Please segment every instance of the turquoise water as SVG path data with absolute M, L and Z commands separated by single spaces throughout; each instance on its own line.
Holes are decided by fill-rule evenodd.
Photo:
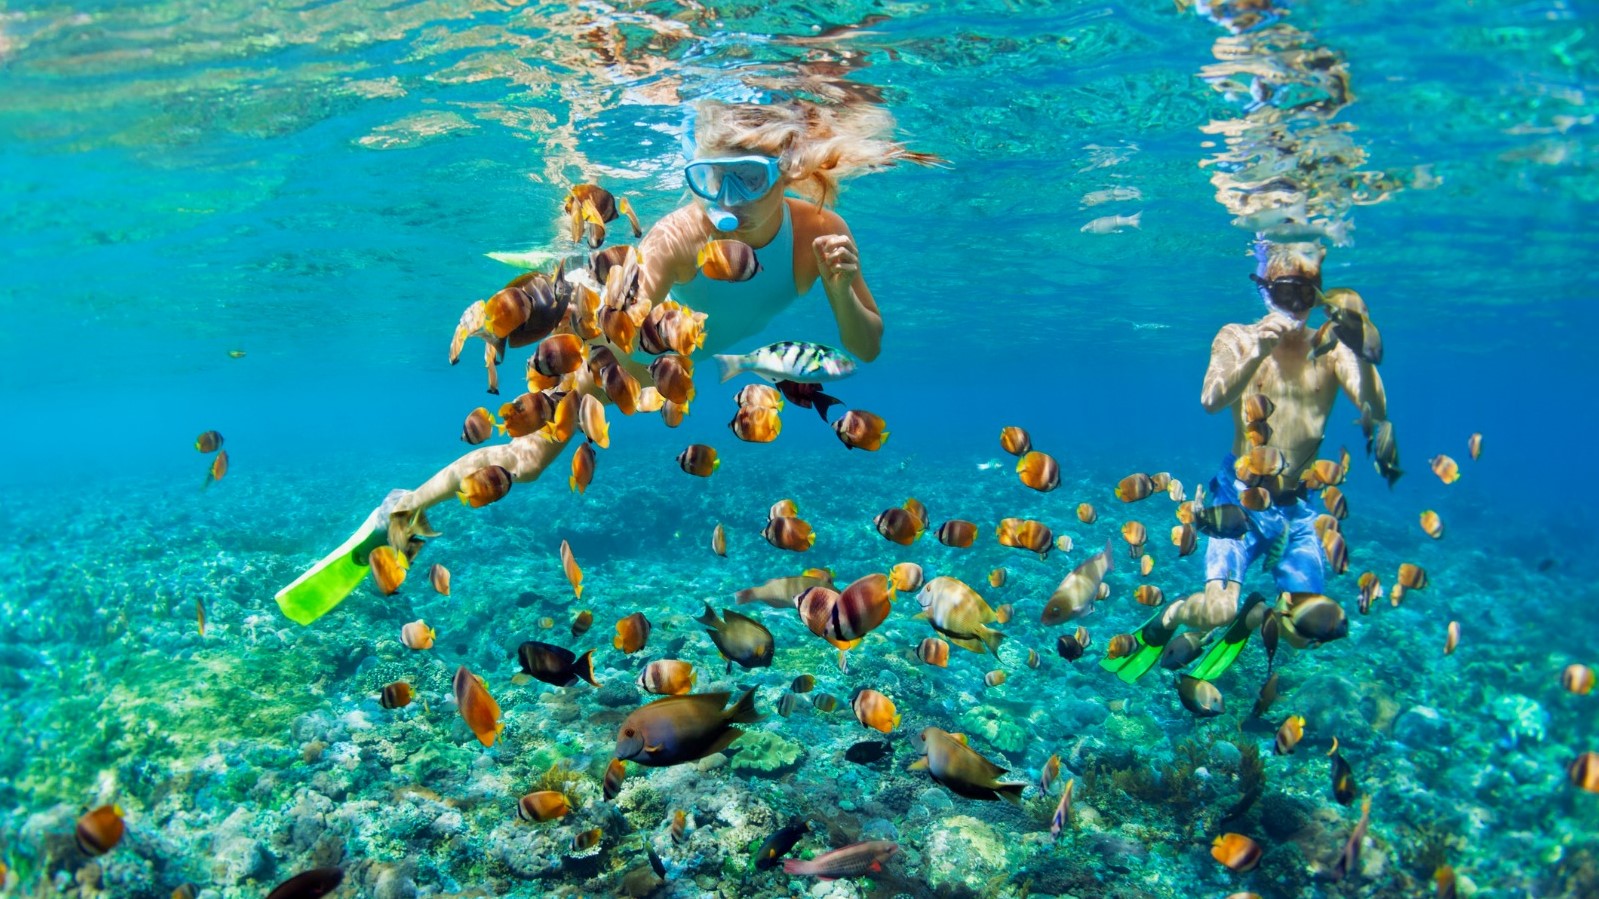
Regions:
M 1192 8 L 985 1 L 956 4 L 594 4 L 14 5 L 0 10 L 0 217 L 5 223 L 0 382 L 12 425 L 0 451 L 4 643 L 0 850 L 15 895 L 165 896 L 188 881 L 205 897 L 259 896 L 300 869 L 339 864 L 347 874 L 338 896 L 603 895 L 654 888 L 657 895 L 1418 896 L 1445 862 L 1481 897 L 1594 895 L 1599 889 L 1599 799 L 1568 781 L 1565 766 L 1599 744 L 1590 702 L 1560 688 L 1562 667 L 1594 661 L 1592 459 L 1596 113 L 1599 54 L 1592 3 L 1303 4 L 1239 39 Z M 789 408 L 776 444 L 740 444 L 725 430 L 736 385 L 706 385 L 681 429 L 617 415 L 590 491 L 569 493 L 565 465 L 483 510 L 440 505 L 417 570 L 395 598 L 365 585 L 323 622 L 303 629 L 280 616 L 271 595 L 343 538 L 391 487 L 411 487 L 458 454 L 461 417 L 486 401 L 477 345 L 453 368 L 444 354 L 459 311 L 517 273 L 484 253 L 557 247 L 566 187 L 590 179 L 632 197 L 647 225 L 684 202 L 680 140 L 687 101 L 841 98 L 840 84 L 881 97 L 910 147 L 948 159 L 949 168 L 902 167 L 848 182 L 841 200 L 886 324 L 882 355 L 834 392 L 888 420 L 893 436 L 880 453 L 849 452 L 806 410 Z M 1169 471 L 1193 492 L 1231 443 L 1227 423 L 1196 402 L 1210 341 L 1219 326 L 1260 316 L 1239 210 L 1217 200 L 1223 133 L 1268 140 L 1239 73 L 1261 59 L 1260 40 L 1340 57 L 1353 101 L 1318 115 L 1304 83 L 1279 94 L 1283 127 L 1322 150 L 1290 178 L 1347 244 L 1329 249 L 1324 281 L 1360 289 L 1385 337 L 1383 375 L 1407 473 L 1391 492 L 1364 462 L 1356 409 L 1340 398 L 1321 455 L 1349 446 L 1349 571 L 1327 587 L 1352 613 L 1349 639 L 1277 656 L 1281 696 L 1265 723 L 1247 719 L 1267 666 L 1257 639 L 1218 684 L 1227 713 L 1195 721 L 1158 669 L 1130 687 L 1095 666 L 1110 638 L 1148 617 L 1131 595 L 1145 581 L 1179 597 L 1202 586 L 1202 555 L 1176 558 L 1166 498 L 1123 507 L 1110 491 L 1127 473 Z M 1008 682 L 984 687 L 995 660 L 956 650 L 948 670 L 921 665 L 912 651 L 931 632 L 908 595 L 839 672 L 835 653 L 787 612 L 755 606 L 778 646 L 773 667 L 728 673 L 693 617 L 739 588 L 820 564 L 849 579 L 911 560 L 1016 607 L 999 660 Z M 618 801 L 602 800 L 599 780 L 622 716 L 649 699 L 631 684 L 644 660 L 694 661 L 701 691 L 757 686 L 762 720 L 723 757 L 662 770 L 632 767 Z M 880 876 L 832 882 L 749 868 L 755 845 L 794 814 L 813 822 L 802 857 L 863 839 L 895 839 L 901 850 Z M 1087 658 L 1064 662 L 1037 613 L 1062 575 L 1110 537 L 1118 556 Z M 965 799 L 909 767 L 928 725 L 959 732 L 1028 787 L 1021 806 Z M 980 528 L 974 549 L 884 542 L 871 519 L 910 496 Z M 600 688 L 511 684 L 517 643 L 534 638 L 596 652 Z M 1334 884 L 1326 874 L 1359 814 L 1332 801 L 1325 749 L 1335 735 L 1373 809 L 1359 873 Z M 456 714 L 449 679 L 463 663 L 484 676 L 505 714 L 502 741 L 485 751 Z M 888 761 L 858 766 L 843 751 L 878 734 L 856 724 L 847 699 L 860 686 L 884 691 L 903 715 Z M 1019 485 L 995 435 L 1018 424 L 1062 463 L 1061 488 L 1043 495 Z M 1361 570 L 1391 578 L 1402 560 L 1426 566 L 1432 583 L 1400 606 L 1353 612 Z M 538 826 L 516 820 L 516 800 L 564 759 L 575 812 Z M 1011 515 L 1041 519 L 1078 546 L 1044 560 L 994 543 L 993 525 Z M 819 538 L 803 557 L 778 552 L 759 537 L 771 502 L 793 497 Z M 127 837 L 94 862 L 72 846 L 73 820 L 113 801 L 126 812 Z M 1055 753 L 1076 790 L 1077 827 L 1052 840 L 1037 771 Z M 818 290 L 750 342 L 837 338 Z M 1253 836 L 1267 851 L 1254 872 L 1231 874 L 1207 849 L 1225 831 Z M 774 713 L 789 680 L 808 671 L 840 709 Z M 1140 578 L 1116 534 L 1133 517 L 1149 525 L 1155 571 Z M 644 653 L 611 650 L 614 620 L 642 609 L 655 625 Z M 689 479 L 672 460 L 690 442 L 716 445 L 724 464 L 710 480 Z M 208 489 L 195 434 L 223 432 L 231 471 Z M 1265 789 L 1243 816 L 1225 821 L 1256 749 Z M 1273 756 L 1272 731 L 1290 713 L 1308 720 L 1298 753 Z M 420 616 L 440 634 L 428 653 L 402 648 L 398 628 Z M 573 601 L 556 554 L 565 538 L 585 571 L 584 599 Z M 420 699 L 398 712 L 377 706 L 380 687 L 403 677 Z M 1438 452 L 1460 459 L 1464 477 L 1446 487 L 1426 467 Z M 435 596 L 420 576 L 436 561 L 454 572 L 452 597 Z M 1095 217 L 1138 213 L 1139 230 L 1082 233 Z M 1084 206 L 1088 193 L 1130 185 L 1142 198 Z M 573 853 L 572 835 L 595 826 L 606 832 L 597 853 Z M 571 641 L 565 624 L 578 608 L 594 609 L 595 629 Z M 1447 522 L 1439 542 L 1415 524 L 1429 507 Z M 728 529 L 726 560 L 707 549 L 716 522 Z M 692 820 L 684 842 L 667 833 L 676 808 Z M 1459 650 L 1441 654 L 1448 621 L 1462 623 Z M 1072 515 L 1084 500 L 1101 510 L 1093 526 Z M 515 386 L 526 349 L 501 369 Z

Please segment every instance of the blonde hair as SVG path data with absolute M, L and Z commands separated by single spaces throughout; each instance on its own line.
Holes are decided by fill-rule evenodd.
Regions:
M 885 169 L 903 160 L 925 165 L 941 163 L 939 157 L 906 149 L 905 145 L 890 139 L 896 125 L 891 114 L 881 107 L 869 105 L 829 106 L 799 100 L 778 104 L 729 104 L 708 100 L 696 104 L 694 130 L 697 154 L 704 156 L 745 153 L 775 157 L 792 190 L 822 207 L 836 201 L 842 179 L 859 174 Z
M 1265 272 L 1265 278 L 1269 280 L 1282 277 L 1299 276 L 1308 278 L 1319 288 L 1321 284 L 1321 265 L 1326 253 L 1326 248 L 1318 242 L 1300 242 L 1296 243 L 1275 243 L 1268 248 Z

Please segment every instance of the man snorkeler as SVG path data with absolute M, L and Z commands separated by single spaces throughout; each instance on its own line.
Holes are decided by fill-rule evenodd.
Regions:
M 689 190 L 699 199 L 663 217 L 641 240 L 640 292 L 653 306 L 669 298 L 707 316 L 705 344 L 694 352 L 696 359 L 723 351 L 756 334 L 819 281 L 835 319 L 844 348 L 865 362 L 879 355 L 883 322 L 861 271 L 857 247 L 848 224 L 831 207 L 843 178 L 908 160 L 926 165 L 935 158 L 912 152 L 890 138 L 895 122 L 885 110 L 874 106 L 823 106 L 802 101 L 765 105 L 703 101 L 695 107 L 692 126 L 694 157 L 684 168 Z M 394 491 L 347 542 L 277 594 L 280 606 L 291 619 L 307 624 L 338 604 L 366 575 L 368 553 L 387 542 L 431 535 L 422 512 L 454 495 L 467 477 L 490 466 L 502 466 L 516 482 L 534 481 L 560 455 L 568 442 L 541 431 L 466 453 L 413 491 Z M 718 281 L 700 275 L 696 255 L 710 240 L 733 238 L 754 247 L 762 268 L 750 279 L 738 282 Z M 646 363 L 612 346 L 615 356 L 642 385 L 653 383 Z M 580 367 L 577 388 L 606 402 L 606 395 Z
M 1258 265 L 1253 277 L 1268 314 L 1252 324 L 1226 324 L 1214 339 L 1200 403 L 1211 413 L 1231 408 L 1234 426 L 1233 448 L 1206 489 L 1208 506 L 1229 507 L 1237 519 L 1236 534 L 1207 534 L 1205 590 L 1169 604 L 1136 634 L 1140 647 L 1135 654 L 1105 665 L 1131 683 L 1156 663 L 1164 646 L 1182 625 L 1207 633 L 1206 640 L 1237 620 L 1190 673 L 1205 680 L 1229 668 L 1249 636 L 1249 628 L 1238 615 L 1241 586 L 1249 566 L 1266 554 L 1278 591 L 1323 594 L 1325 554 L 1313 524 L 1316 516 L 1300 474 L 1315 461 L 1339 388 L 1376 423 L 1386 420 L 1386 399 L 1381 379 L 1373 363 L 1342 343 L 1315 352 L 1307 318 L 1322 301 L 1320 268 L 1326 250 L 1318 243 L 1274 243 L 1258 238 L 1254 246 Z M 1249 486 L 1238 478 L 1235 462 L 1255 449 L 1256 441 L 1281 453 L 1281 469 L 1260 481 L 1270 495 L 1270 505 L 1260 511 L 1243 510 L 1239 494 Z M 1261 406 L 1270 412 L 1261 419 Z

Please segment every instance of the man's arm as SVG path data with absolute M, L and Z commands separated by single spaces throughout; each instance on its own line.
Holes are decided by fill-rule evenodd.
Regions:
M 814 239 L 812 248 L 817 260 L 818 273 L 835 317 L 845 349 L 865 362 L 872 362 L 880 353 L 883 322 L 874 298 L 859 270 L 859 259 L 852 233 L 842 218 L 828 210 L 825 225 L 831 233 L 825 233 Z
M 1382 421 L 1387 419 L 1385 391 L 1376 367 L 1340 343 L 1333 354 L 1336 377 L 1345 393 L 1358 409 L 1370 408 L 1373 420 Z
M 1222 328 L 1213 341 L 1210 359 L 1202 387 L 1201 402 L 1207 412 L 1213 413 L 1229 407 L 1238 401 L 1245 391 L 1250 380 L 1275 346 L 1278 336 L 1275 329 L 1268 335 L 1260 332 L 1270 329 L 1230 323 Z

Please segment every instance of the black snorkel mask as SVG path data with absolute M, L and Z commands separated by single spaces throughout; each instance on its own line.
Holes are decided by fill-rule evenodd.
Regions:
M 1251 272 L 1250 278 L 1257 286 L 1264 301 L 1274 308 L 1290 315 L 1297 316 L 1306 314 L 1320 302 L 1320 290 L 1311 278 L 1300 275 L 1294 275 L 1265 279 Z

